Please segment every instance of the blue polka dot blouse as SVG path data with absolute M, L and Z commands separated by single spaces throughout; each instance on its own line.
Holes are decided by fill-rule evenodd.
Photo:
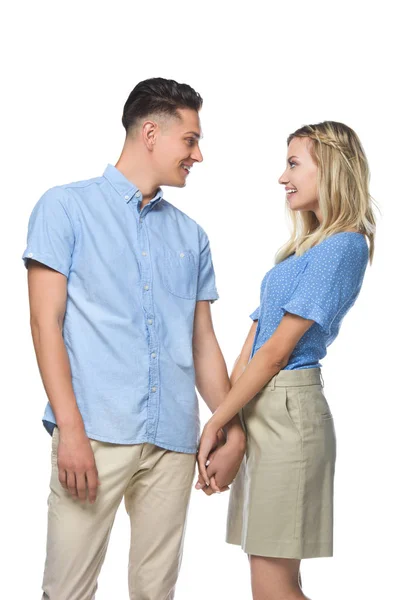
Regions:
M 360 291 L 368 260 L 368 246 L 364 236 L 355 232 L 343 232 L 332 235 L 300 256 L 291 255 L 268 271 L 261 284 L 260 305 L 251 315 L 252 319 L 258 321 L 251 357 L 271 337 L 286 312 L 316 321 L 297 344 L 285 369 L 290 370 L 321 367 L 320 360 L 326 355 L 327 349 L 337 336 L 342 320 L 354 303 Z

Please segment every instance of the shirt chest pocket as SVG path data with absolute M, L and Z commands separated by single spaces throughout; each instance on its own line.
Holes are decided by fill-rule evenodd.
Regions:
M 188 299 L 193 299 L 196 297 L 197 283 L 197 278 L 196 259 L 194 253 L 190 250 L 183 249 L 181 250 L 173 250 L 168 248 L 164 250 L 162 274 L 164 285 L 169 292 L 178 297 Z

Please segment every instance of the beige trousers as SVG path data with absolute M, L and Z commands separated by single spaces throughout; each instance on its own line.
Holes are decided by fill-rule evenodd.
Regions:
M 42 600 L 94 600 L 98 576 L 105 557 L 109 538 L 116 512 L 123 498 L 131 523 L 131 541 L 129 561 L 129 592 L 131 600 L 172 600 L 181 560 L 187 510 L 194 473 L 195 455 L 172 452 L 147 443 L 135 445 L 119 445 L 90 440 L 94 454 L 101 484 L 94 504 L 73 499 L 61 486 L 58 479 L 57 456 L 59 433 L 55 427 L 52 442 L 52 472 L 50 485 L 51 491 L 48 501 L 48 524 L 47 553 L 44 575 Z

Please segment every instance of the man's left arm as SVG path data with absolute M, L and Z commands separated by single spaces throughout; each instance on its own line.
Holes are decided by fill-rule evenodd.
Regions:
M 197 389 L 209 408 L 213 413 L 224 400 L 231 388 L 225 361 L 214 332 L 209 301 L 198 301 L 196 305 L 193 334 L 193 354 Z M 215 463 L 215 473 L 212 465 L 213 455 L 210 459 L 211 463 L 209 472 L 212 491 L 219 491 L 232 483 L 244 456 L 246 444 L 246 437 L 237 414 L 224 428 L 227 440 L 223 447 L 224 452 L 219 454 L 219 459 Z

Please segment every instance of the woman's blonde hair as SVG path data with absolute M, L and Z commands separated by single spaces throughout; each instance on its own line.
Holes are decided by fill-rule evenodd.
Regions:
M 310 147 L 311 154 L 318 167 L 317 185 L 319 206 L 322 218 L 320 224 L 314 212 L 310 211 L 290 211 L 292 223 L 292 234 L 289 240 L 276 254 L 276 264 L 293 254 L 300 255 L 313 246 L 321 242 L 330 235 L 349 230 L 355 230 L 366 235 L 369 241 L 369 255 L 371 263 L 374 252 L 374 241 L 376 225 L 373 209 L 374 202 L 369 193 L 369 181 L 370 175 L 368 163 L 364 150 L 356 133 L 349 127 L 341 123 L 330 121 L 326 121 L 318 124 L 305 126 L 297 130 L 288 137 L 287 144 L 294 138 L 309 138 L 311 142 Z

